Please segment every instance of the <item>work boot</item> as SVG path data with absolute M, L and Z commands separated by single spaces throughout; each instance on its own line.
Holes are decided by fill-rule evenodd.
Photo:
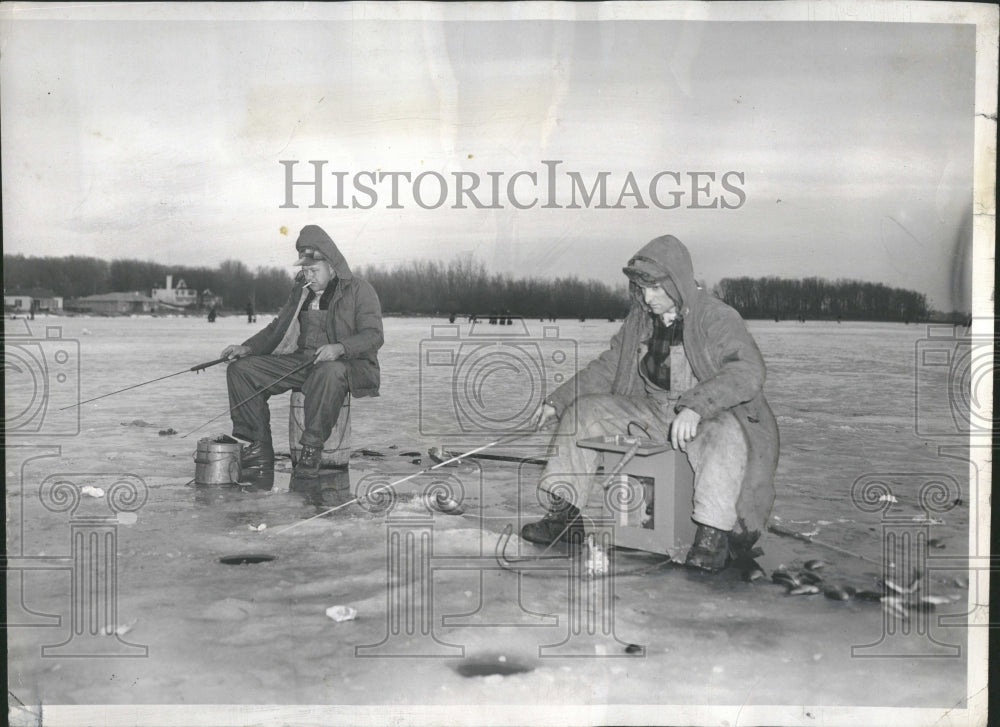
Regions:
M 685 562 L 685 566 L 713 573 L 722 570 L 727 565 L 728 551 L 728 532 L 705 525 L 698 524 L 694 542 L 688 554 Z
M 585 530 L 579 509 L 558 496 L 553 496 L 551 508 L 540 521 L 526 524 L 522 527 L 520 535 L 526 541 L 547 546 L 559 540 L 566 542 L 581 542 L 585 535 Z
M 314 447 L 304 444 L 293 471 L 293 477 L 303 479 L 315 479 L 319 476 L 322 454 L 322 447 Z

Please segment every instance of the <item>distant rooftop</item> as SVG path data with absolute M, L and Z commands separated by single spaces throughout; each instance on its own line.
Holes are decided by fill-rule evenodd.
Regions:
M 75 302 L 85 301 L 90 302 L 156 302 L 151 298 L 136 292 L 113 292 L 109 293 L 89 296 L 74 299 Z
M 28 288 L 26 289 L 17 289 L 10 291 L 5 290 L 4 294 L 8 296 L 24 296 L 41 299 L 42 298 L 55 298 L 60 297 L 56 292 L 43 288 Z

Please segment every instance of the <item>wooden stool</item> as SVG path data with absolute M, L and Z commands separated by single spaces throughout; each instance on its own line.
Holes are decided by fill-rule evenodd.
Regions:
M 631 503 L 630 507 L 608 508 L 607 498 L 601 493 L 605 509 L 614 518 L 613 535 L 615 545 L 674 556 L 680 551 L 688 549 L 693 542 L 696 530 L 696 524 L 691 520 L 694 474 L 685 455 L 672 449 L 669 443 L 648 442 L 641 445 L 633 458 L 624 465 L 618 479 L 608 487 L 628 487 L 619 500 Z M 578 440 L 576 445 L 602 452 L 605 471 L 612 471 L 635 442 L 634 438 L 618 435 Z
M 351 432 L 350 419 L 350 394 L 345 397 L 339 416 L 330 436 L 324 444 L 320 466 L 328 468 L 343 467 L 349 465 Z M 293 466 L 297 463 L 302 447 L 299 440 L 304 429 L 304 395 L 299 391 L 292 391 L 290 400 L 289 421 L 289 444 Z

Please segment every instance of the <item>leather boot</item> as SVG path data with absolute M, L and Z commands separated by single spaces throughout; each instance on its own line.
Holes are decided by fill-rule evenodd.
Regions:
M 728 551 L 728 531 L 721 530 L 702 524 L 698 524 L 694 542 L 686 558 L 685 566 L 713 573 L 722 570 L 727 565 Z
M 581 542 L 585 536 L 585 530 L 579 509 L 561 498 L 553 496 L 551 508 L 540 521 L 526 524 L 521 529 L 521 538 L 530 542 L 547 546 L 558 540 L 566 542 Z
M 321 465 L 322 453 L 322 448 L 303 445 L 303 447 L 293 471 L 293 477 L 303 479 L 316 479 L 319 475 Z

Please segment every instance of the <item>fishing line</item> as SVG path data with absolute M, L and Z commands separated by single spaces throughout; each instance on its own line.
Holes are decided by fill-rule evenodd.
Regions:
M 224 357 L 215 360 L 199 364 L 183 370 L 140 383 L 86 400 L 61 408 L 60 411 L 72 408 L 116 394 L 179 375 L 184 373 L 191 372 L 199 373 L 201 371 L 230 359 Z
M 272 535 L 279 535 L 302 524 L 335 512 L 380 492 L 391 489 L 403 483 L 451 463 L 459 461 L 471 455 L 497 445 L 509 443 L 535 433 L 533 430 L 514 434 L 475 448 L 412 474 L 393 482 L 378 487 L 363 496 L 358 496 L 349 501 L 331 508 L 311 517 L 292 524 L 280 530 L 274 531 Z
M 229 408 L 181 437 L 185 438 L 198 431 L 206 426 L 236 409 L 251 400 L 276 384 L 293 375 L 314 364 L 316 360 L 312 359 L 298 367 L 278 378 L 256 391 L 248 397 Z

